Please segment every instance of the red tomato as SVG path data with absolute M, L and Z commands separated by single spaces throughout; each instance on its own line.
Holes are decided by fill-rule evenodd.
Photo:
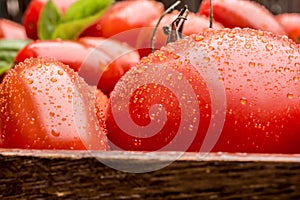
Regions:
M 52 57 L 68 65 L 76 71 L 91 85 L 98 85 L 99 89 L 108 95 L 112 90 L 115 84 L 119 79 L 131 66 L 139 61 L 139 54 L 126 44 L 111 40 L 100 38 L 82 38 L 79 42 L 63 40 L 36 41 L 29 44 L 19 51 L 14 60 L 18 63 L 24 61 L 26 58 L 42 56 L 43 57 Z
M 27 38 L 24 27 L 21 25 L 17 23 L 10 20 L 4 19 L 0 19 L 0 38 L 7 39 L 27 39 Z
M 160 17 L 164 10 L 163 4 L 159 2 L 152 0 L 126 0 L 124 1 L 119 1 L 114 3 L 104 14 L 96 25 L 92 25 L 94 26 L 96 31 L 89 29 L 90 34 L 86 32 L 83 34 L 86 36 L 95 36 L 94 32 L 98 32 L 101 26 L 101 35 L 96 36 L 110 37 L 125 31 L 132 29 L 140 28 L 148 26 L 152 19 Z
M 297 43 L 300 43 L 300 13 L 284 13 L 276 16 L 277 21 L 280 23 L 285 30 L 288 36 L 292 39 Z
M 161 16 L 164 11 L 164 7 L 162 3 L 152 0 L 127 0 L 123 1 L 118 1 L 113 4 L 104 14 L 99 20 L 98 22 L 91 26 L 82 33 L 81 36 L 99 36 L 113 39 L 128 43 L 130 45 L 135 48 L 137 48 L 137 42 L 138 44 L 137 38 L 143 28 L 143 31 L 147 30 L 146 27 L 148 27 L 153 19 L 157 19 Z M 143 54 L 143 49 L 138 49 L 142 56 Z
M 140 59 L 138 52 L 128 45 L 115 40 L 97 37 L 84 37 L 77 40 L 87 45 L 93 46 L 98 51 L 103 52 L 108 58 L 106 64 L 104 59 L 102 60 L 103 64 L 101 65 L 107 66 L 100 79 L 98 83 L 98 88 L 102 90 L 105 94 L 109 95 L 112 90 L 117 82 L 120 78 L 122 76 L 134 65 L 138 63 Z
M 247 0 L 212 0 L 213 12 L 213 18 L 217 21 L 221 23 L 226 27 L 231 28 L 235 27 L 239 27 L 243 28 L 246 27 L 268 31 L 279 34 L 285 34 L 285 32 L 281 26 L 276 20 L 273 14 L 263 6 L 253 1 Z M 210 9 L 210 0 L 204 0 L 200 5 L 199 14 L 203 14 L 209 17 Z
M 182 35 L 185 36 L 202 32 L 206 29 L 209 28 L 209 18 L 203 15 L 200 16 L 190 12 L 188 16 L 186 21 L 184 23 Z M 166 15 L 165 15 L 163 19 L 162 19 L 155 35 L 154 44 L 154 48 L 156 49 L 160 49 L 161 47 L 166 45 L 167 37 L 167 36 L 163 31 L 163 26 L 165 26 L 169 25 L 178 17 L 179 13 L 180 12 L 176 10 L 171 13 Z M 141 32 L 138 38 L 139 43 L 137 44 L 137 48 L 142 47 L 149 47 L 148 51 L 146 48 L 143 52 L 142 51 L 141 57 L 147 56 L 151 51 L 150 44 L 152 33 L 157 23 L 158 19 L 155 19 L 150 23 L 151 29 L 145 29 L 147 30 Z M 215 29 L 219 29 L 223 28 L 223 25 L 215 21 L 213 23 L 213 28 Z M 139 42 L 142 41 L 144 42 Z
M 19 64 L 9 71 L 0 87 L 1 127 L 2 132 L 1 137 L 2 148 L 50 149 L 91 149 L 104 150 L 108 149 L 104 122 L 99 123 L 96 116 L 95 98 L 95 94 L 87 84 L 69 67 L 53 59 L 43 58 L 30 58 Z
M 26 10 L 23 16 L 23 22 L 27 36 L 31 39 L 38 39 L 37 26 L 37 25 L 41 11 L 48 0 L 31 0 L 31 1 L 26 9 Z M 62 13 L 65 13 L 66 9 L 73 3 L 77 0 L 53 0 L 55 4 L 59 9 Z
M 281 36 L 268 32 L 251 29 L 236 29 L 213 30 L 209 29 L 203 32 L 170 44 L 143 59 L 139 65 L 130 69 L 117 83 L 109 101 L 106 117 L 106 123 L 108 131 L 108 137 L 114 149 L 146 151 L 166 150 L 185 151 L 207 151 L 273 153 L 300 153 L 299 139 L 300 117 L 300 92 L 299 81 L 300 51 L 299 47 L 285 36 Z

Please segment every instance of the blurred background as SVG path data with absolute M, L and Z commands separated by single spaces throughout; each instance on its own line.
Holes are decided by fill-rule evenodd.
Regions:
M 22 15 L 26 8 L 30 0 L 0 0 L 0 18 L 7 18 L 17 22 L 21 23 L 22 19 Z M 296 12 L 300 13 L 300 0 L 252 0 L 258 2 L 268 8 L 273 14 L 277 14 L 285 12 Z M 181 7 L 185 4 L 187 4 L 188 5 L 190 10 L 194 12 L 198 10 L 201 0 L 181 0 L 182 4 L 178 6 Z M 158 0 L 161 1 L 167 8 L 177 0 Z

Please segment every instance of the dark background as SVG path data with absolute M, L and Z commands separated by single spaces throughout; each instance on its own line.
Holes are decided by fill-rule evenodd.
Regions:
M 22 15 L 26 8 L 26 7 L 30 1 L 31 0 L 0 0 L 0 18 L 7 18 L 15 21 L 21 23 L 22 19 Z M 254 0 L 256 1 L 267 7 L 273 14 L 277 14 L 285 12 L 299 12 L 300 14 L 300 0 Z M 180 1 L 183 2 L 178 6 L 181 7 L 185 4 L 187 4 L 188 5 L 190 10 L 194 12 L 198 10 L 201 0 L 184 0 Z M 163 2 L 166 7 L 168 7 L 176 1 L 177 0 L 159 0 L 159 1 Z

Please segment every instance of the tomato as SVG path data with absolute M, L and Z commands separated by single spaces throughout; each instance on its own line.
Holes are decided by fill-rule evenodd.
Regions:
M 48 0 L 31 0 L 29 4 L 24 13 L 23 18 L 23 24 L 25 28 L 26 33 L 29 39 L 38 39 L 37 25 L 41 11 Z M 77 0 L 53 0 L 55 4 L 59 9 L 62 13 L 65 13 L 66 9 L 73 3 Z
M 268 31 L 279 34 L 285 34 L 285 32 L 281 26 L 276 20 L 273 14 L 263 6 L 253 1 L 247 0 L 212 0 L 213 12 L 213 18 L 217 21 L 221 23 L 226 27 L 231 28 L 235 27 L 239 27 L 243 28 L 246 27 Z M 199 13 L 204 15 L 209 16 L 210 10 L 210 0 L 205 0 L 200 4 Z
M 22 48 L 17 54 L 15 60 L 18 63 L 23 61 L 27 58 L 40 56 L 45 57 L 52 57 L 68 65 L 76 71 L 91 85 L 98 85 L 98 88 L 107 95 L 111 92 L 115 84 L 119 79 L 131 66 L 139 61 L 139 54 L 127 45 L 116 41 L 98 38 L 83 38 L 78 41 L 58 40 L 35 41 Z
M 134 65 L 138 63 L 140 59 L 138 52 L 133 48 L 125 43 L 122 43 L 116 40 L 109 39 L 97 37 L 84 37 L 77 40 L 87 45 L 93 46 L 98 51 L 102 52 L 108 57 L 108 61 L 102 60 L 102 65 L 107 66 L 102 74 L 100 79 L 98 83 L 98 88 L 106 94 L 109 95 L 112 90 L 117 82 L 120 78 L 122 76 Z
M 292 39 L 297 43 L 300 43 L 300 13 L 283 13 L 276 16 L 276 20 L 282 25 L 286 32 L 288 36 Z
M 118 1 L 113 4 L 96 23 L 91 26 L 81 33 L 81 37 L 86 36 L 99 36 L 113 39 L 128 43 L 131 47 L 137 48 L 140 53 L 140 55 L 144 55 L 143 49 L 138 46 L 139 41 L 137 39 L 140 33 L 146 30 L 150 23 L 153 19 L 157 19 L 161 16 L 164 11 L 164 7 L 162 3 L 152 0 L 127 0 L 123 1 Z
M 209 18 L 203 15 L 197 15 L 194 13 L 190 12 L 188 15 L 187 20 L 185 20 L 183 28 L 182 33 L 183 36 L 187 36 L 201 32 L 208 28 L 209 28 Z M 156 33 L 155 32 L 154 44 L 153 44 L 155 49 L 159 49 L 163 46 L 165 46 L 167 39 L 167 35 L 163 32 L 163 27 L 169 25 L 178 17 L 179 13 L 180 12 L 176 10 L 171 13 L 165 15 L 161 21 Z M 150 23 L 151 29 L 146 29 L 140 33 L 139 38 L 138 36 L 139 41 L 143 41 L 138 44 L 137 47 L 149 47 L 148 52 L 146 49 L 142 52 L 141 57 L 147 56 L 151 51 L 150 44 L 152 34 L 157 23 L 158 19 L 155 19 Z M 223 25 L 215 21 L 213 23 L 213 28 L 215 29 L 219 29 L 223 28 Z
M 45 58 L 30 58 L 19 64 L 9 71 L 0 87 L 1 127 L 2 132 L 1 137 L 1 147 L 8 148 L 43 149 L 91 149 L 104 150 L 108 149 L 104 127 L 104 120 L 100 123 L 96 118 L 95 95 L 94 91 L 69 67 L 53 59 Z
M 159 2 L 152 0 L 127 0 L 123 1 L 119 1 L 114 3 L 105 13 L 97 23 L 92 26 L 96 29 L 93 30 L 89 28 L 89 32 L 84 33 L 85 36 L 97 36 L 110 37 L 112 36 L 128 30 L 133 29 L 145 27 L 149 25 L 149 23 L 152 19 L 160 17 L 164 10 L 163 4 Z M 101 35 L 95 35 L 94 33 L 100 31 Z
M 218 152 L 279 153 L 300 153 L 299 139 L 300 117 L 300 92 L 299 81 L 300 51 L 299 47 L 285 36 L 281 36 L 268 32 L 246 28 L 215 30 L 210 29 L 170 44 L 142 59 L 140 64 L 130 69 L 120 80 L 116 85 L 111 95 L 106 112 L 106 124 L 112 149 L 119 149 L 141 151 L 156 151 L 160 150 Z
M 22 40 L 23 39 L 27 39 L 27 38 L 24 27 L 21 25 L 13 21 L 6 19 L 0 19 L 0 38 L 3 39 L 18 39 Z

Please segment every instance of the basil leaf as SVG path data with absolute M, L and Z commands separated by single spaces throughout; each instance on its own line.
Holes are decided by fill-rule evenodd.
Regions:
M 57 26 L 52 35 L 52 39 L 58 38 L 65 39 L 75 39 L 79 36 L 82 31 L 98 20 L 111 5 L 115 1 L 111 0 L 78 0 L 68 8 L 60 24 Z
M 37 26 L 38 26 L 38 35 L 39 39 L 45 40 L 47 39 L 51 39 L 54 31 L 60 22 L 61 22 L 62 16 L 59 10 L 52 0 L 49 0 L 45 5 L 42 10 L 39 18 Z
M 0 40 L 0 75 L 4 74 L 7 71 L 13 66 L 15 59 L 15 57 L 19 50 L 26 46 L 32 40 L 9 40 L 4 39 Z

